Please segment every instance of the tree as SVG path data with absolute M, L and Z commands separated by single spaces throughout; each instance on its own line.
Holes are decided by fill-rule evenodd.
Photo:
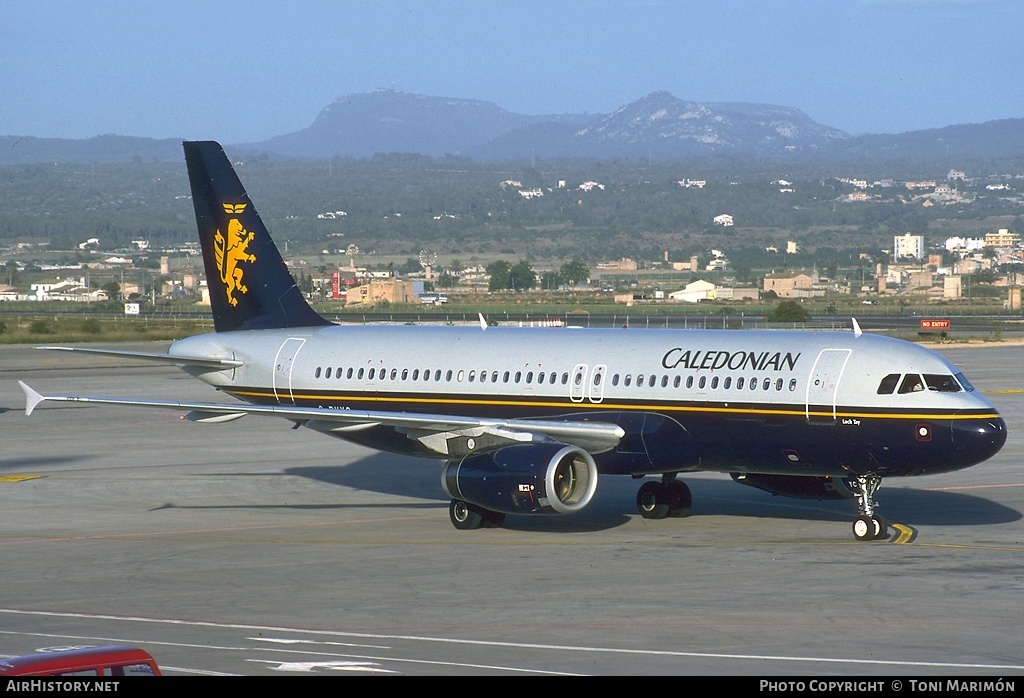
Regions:
M 115 281 L 111 281 L 102 285 L 101 288 L 106 293 L 109 300 L 120 300 L 121 296 L 121 288 L 119 283 Z
M 581 260 L 575 258 L 570 262 L 566 263 L 561 266 L 560 273 L 564 283 L 575 285 L 588 281 L 590 277 L 590 270 Z
M 512 290 L 519 291 L 532 289 L 536 285 L 537 277 L 534 271 L 526 261 L 521 261 L 510 268 L 510 282 Z
M 489 276 L 489 291 L 495 291 L 505 290 L 511 288 L 511 264 L 504 260 L 498 260 L 486 266 L 485 270 Z
M 766 322 L 773 323 L 800 323 L 810 321 L 811 315 L 800 304 L 794 301 L 788 300 L 783 301 L 765 316 Z

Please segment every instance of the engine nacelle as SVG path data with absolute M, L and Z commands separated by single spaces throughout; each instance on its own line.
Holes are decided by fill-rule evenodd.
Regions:
M 842 479 L 827 477 L 797 476 L 749 473 L 731 473 L 731 477 L 737 482 L 776 494 L 796 498 L 824 500 L 853 498 L 854 493 Z
M 492 511 L 516 514 L 569 514 L 583 509 L 592 499 L 597 486 L 597 469 L 593 456 L 580 448 L 560 443 L 510 445 L 446 462 L 442 470 L 442 486 L 449 496 Z

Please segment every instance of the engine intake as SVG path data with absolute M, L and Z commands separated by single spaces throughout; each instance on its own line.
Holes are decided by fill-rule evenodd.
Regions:
M 580 448 L 560 443 L 510 445 L 446 462 L 442 470 L 442 486 L 449 497 L 471 503 L 492 511 L 517 514 L 569 514 L 583 509 L 592 499 L 597 486 L 597 469 L 593 456 Z

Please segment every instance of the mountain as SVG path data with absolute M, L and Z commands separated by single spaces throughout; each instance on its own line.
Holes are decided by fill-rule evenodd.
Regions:
M 845 132 L 818 124 L 797 109 L 770 105 L 731 103 L 701 103 L 681 100 L 666 92 L 655 92 L 569 134 L 565 125 L 553 125 L 546 131 L 533 127 L 506 134 L 476 152 L 483 157 L 500 158 L 526 157 L 530 151 L 539 157 L 598 157 L 672 159 L 714 155 L 780 155 L 801 151 L 823 150 L 850 138 Z
M 309 127 L 297 132 L 276 137 L 263 142 L 238 146 L 243 149 L 264 150 L 271 153 L 299 158 L 348 157 L 368 157 L 378 153 L 402 152 L 438 156 L 464 154 L 505 133 L 540 123 L 561 121 L 572 117 L 529 116 L 511 113 L 491 103 L 477 100 L 433 97 L 388 90 L 379 90 L 369 93 L 346 96 L 327 106 Z
M 155 139 L 109 135 L 103 135 L 87 139 L 36 138 L 29 136 L 0 136 L 0 164 L 69 163 L 98 163 L 128 162 L 133 160 L 150 161 L 181 161 L 181 139 Z
M 571 114 L 538 116 L 517 114 L 480 100 L 435 97 L 381 89 L 369 93 L 349 95 L 327 105 L 308 128 L 260 142 L 231 145 L 235 152 L 305 159 L 336 157 L 370 157 L 378 153 L 413 153 L 436 157 L 457 155 L 479 160 L 515 160 L 564 158 L 666 160 L 708 156 L 777 159 L 882 161 L 982 157 L 1024 156 L 1024 119 L 1013 119 L 898 134 L 853 136 L 815 122 L 798 109 L 780 106 L 739 103 L 706 103 L 681 100 L 666 92 L 655 92 L 606 115 Z M 82 140 L 44 139 L 22 136 L 0 136 L 0 164 L 53 162 L 100 163 L 139 160 L 181 161 L 180 141 L 106 136 Z

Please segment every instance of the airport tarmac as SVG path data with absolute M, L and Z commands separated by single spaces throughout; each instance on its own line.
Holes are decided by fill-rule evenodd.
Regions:
M 852 537 L 853 502 L 786 499 L 733 483 L 727 475 L 697 474 L 685 477 L 694 495 L 690 518 L 647 521 L 635 513 L 636 480 L 602 477 L 594 503 L 578 516 L 552 518 L 509 517 L 504 528 L 457 532 L 450 523 L 437 462 L 382 454 L 270 418 L 249 417 L 219 426 L 195 424 L 163 410 L 45 403 L 26 418 L 19 378 L 41 392 L 210 401 L 228 399 L 174 368 L 109 358 L 0 346 L 0 655 L 18 655 L 46 647 L 126 643 L 148 649 L 168 675 L 627 675 L 804 676 L 1015 676 L 1024 671 L 1024 473 L 1024 377 L 1021 345 L 941 348 L 1001 411 L 1010 429 L 1006 447 L 991 461 L 956 473 L 885 481 L 878 497 L 881 514 L 908 532 L 885 541 L 857 542 Z

